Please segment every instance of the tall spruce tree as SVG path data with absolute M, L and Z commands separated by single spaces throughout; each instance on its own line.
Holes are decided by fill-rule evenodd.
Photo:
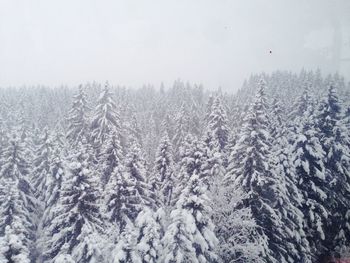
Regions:
M 47 227 L 55 215 L 51 214 L 51 209 L 56 206 L 60 197 L 65 170 L 64 163 L 61 150 L 56 146 L 53 150 L 49 166 L 49 171 L 47 181 L 47 189 L 45 199 L 45 209 L 44 214 L 42 220 L 43 227 Z
M 5 262 L 12 262 L 16 263 L 25 262 L 32 262 L 36 254 L 34 247 L 36 224 L 37 221 L 36 212 L 37 203 L 34 197 L 33 189 L 29 182 L 30 165 L 25 158 L 23 149 L 20 140 L 14 136 L 10 141 L 7 148 L 4 149 L 3 154 L 0 160 L 1 165 L 0 176 L 0 242 L 3 246 L 0 251 L 0 257 L 5 258 Z
M 314 122 L 312 110 L 312 107 L 310 107 L 305 117 L 298 127 L 294 144 L 292 148 L 292 160 L 298 188 L 302 196 L 302 201 L 300 204 L 300 210 L 303 212 L 305 220 L 305 229 L 314 261 L 323 249 L 323 245 L 325 238 L 325 230 L 327 223 L 329 212 L 326 205 L 327 200 L 328 185 L 323 161 L 325 153 L 318 138 L 317 133 L 314 127 Z
M 281 177 L 272 170 L 273 166 L 269 158 L 271 157 L 271 150 L 269 128 L 269 122 L 267 116 L 267 105 L 265 95 L 265 82 L 261 80 L 255 100 L 247 116 L 238 141 L 234 147 L 229 160 L 228 172 L 224 181 L 229 185 L 242 189 L 248 196 L 242 200 L 242 206 L 251 209 L 252 215 L 258 226 L 257 233 L 259 235 L 258 239 L 265 241 L 264 250 L 261 256 L 267 262 L 293 262 L 301 260 L 295 243 L 298 238 L 293 236 L 294 225 L 289 221 L 283 221 L 285 218 L 285 213 L 292 213 L 294 212 L 284 207 L 290 202 L 285 190 L 285 185 Z
M 225 185 L 222 180 L 214 180 L 211 185 L 210 192 L 211 202 L 212 212 L 211 217 L 215 226 L 215 234 L 219 241 L 217 248 L 217 252 L 220 258 L 220 262 L 265 262 L 261 255 L 264 250 L 264 239 L 263 241 L 257 231 L 258 226 L 252 216 L 251 209 L 244 207 L 240 207 L 240 204 L 247 194 L 244 194 L 242 190 L 238 188 L 234 189 L 231 185 Z
M 84 90 L 82 85 L 80 85 L 77 94 L 73 98 L 73 103 L 70 111 L 69 111 L 67 120 L 68 124 L 67 138 L 71 143 L 76 144 L 84 139 L 90 139 L 90 132 L 89 127 L 90 123 L 89 116 L 90 108 L 88 104 L 87 96 Z
M 220 146 L 217 140 L 214 139 L 212 132 L 208 131 L 203 138 L 204 154 L 204 159 L 202 167 L 203 178 L 204 184 L 205 182 L 210 190 L 211 184 L 215 181 L 223 181 L 226 171 L 225 167 L 226 161 L 226 154 L 220 150 Z
M 150 209 L 149 207 L 145 206 L 138 215 L 135 221 L 136 234 L 136 238 L 135 253 L 142 259 L 141 263 L 157 263 L 162 255 L 162 248 L 161 239 L 162 231 L 160 221 L 158 214 Z
M 334 254 L 339 255 L 340 251 L 350 245 L 350 230 L 347 221 L 350 217 L 350 151 L 349 146 L 350 144 L 349 133 L 342 121 L 342 108 L 335 88 L 331 85 L 328 90 L 326 98 L 322 100 L 318 110 L 317 119 L 317 130 L 324 153 L 323 161 L 325 166 L 326 177 L 327 183 L 324 190 L 327 197 L 327 205 L 330 215 L 325 235 L 326 235 L 325 243 L 326 249 L 325 254 Z
M 126 157 L 124 165 L 121 165 L 115 168 L 111 176 L 110 183 L 106 188 L 107 201 L 107 209 L 109 216 L 109 221 L 118 225 L 119 232 L 123 232 L 128 222 L 134 223 L 137 216 L 144 206 L 151 206 L 151 199 L 150 188 L 146 181 L 146 170 L 144 166 L 144 161 L 142 157 L 142 153 L 139 145 L 135 142 L 131 148 L 130 151 Z
M 308 107 L 312 104 L 312 100 L 310 94 L 309 96 L 309 92 L 308 88 L 305 88 L 301 94 L 297 98 L 293 106 L 292 110 L 289 115 L 290 121 L 292 121 L 294 123 L 298 123 L 298 122 L 304 115 L 308 109 Z
M 121 144 L 120 143 L 118 134 L 116 132 L 112 132 L 112 133 L 108 135 L 106 141 L 102 147 L 100 156 L 99 157 L 99 163 L 101 171 L 101 178 L 100 183 L 103 189 L 107 185 L 110 179 L 111 175 L 115 168 L 119 166 L 121 164 L 123 157 Z
M 28 219 L 30 214 L 20 197 L 20 193 L 18 190 L 16 182 L 11 180 L 0 180 L 1 184 L 1 188 L 6 186 L 6 193 L 6 197 L 0 197 L 1 204 L 0 207 L 0 214 L 1 218 L 0 223 L 0 262 L 29 263 L 33 261 L 32 249 L 33 247 L 33 224 Z M 1 189 L 0 191 L 5 190 L 5 189 Z
M 194 262 L 218 262 L 218 257 L 216 254 L 216 249 L 218 242 L 214 230 L 214 226 L 210 217 L 211 211 L 208 198 L 206 194 L 206 187 L 201 181 L 197 170 L 194 170 L 189 179 L 187 187 L 182 192 L 176 204 L 176 208 L 171 212 L 170 219 L 171 222 L 166 231 L 162 241 L 164 248 L 161 262 L 169 263 Z
M 33 182 L 33 186 L 35 190 L 35 194 L 37 198 L 41 201 L 45 201 L 47 188 L 47 182 L 49 175 L 50 164 L 52 151 L 52 144 L 48 129 L 45 129 L 40 139 L 40 143 L 37 147 L 35 154 L 33 166 L 34 166 L 32 177 Z
M 279 209 L 281 215 L 281 219 L 284 225 L 288 225 L 289 229 L 292 233 L 291 238 L 287 241 L 294 243 L 296 250 L 289 253 L 294 260 L 305 262 L 310 262 L 311 258 L 311 253 L 310 248 L 303 225 L 304 223 L 304 217 L 302 211 L 300 210 L 302 203 L 304 200 L 301 193 L 298 188 L 298 180 L 293 170 L 293 165 L 291 159 L 291 149 L 292 145 L 289 142 L 294 140 L 290 138 L 292 134 L 285 125 L 285 120 L 283 111 L 278 100 L 275 98 L 270 109 L 270 125 L 272 148 L 271 147 L 272 155 L 269 157 L 273 172 L 280 180 L 281 187 L 279 189 L 281 193 L 285 198 L 280 200 L 280 205 L 274 209 Z
M 217 96 L 214 100 L 212 105 L 210 114 L 208 118 L 208 128 L 212 133 L 213 139 L 217 141 L 217 144 L 219 148 L 220 153 L 221 152 L 225 151 L 226 146 L 227 146 L 229 135 L 229 130 L 227 122 L 228 122 L 226 114 L 226 111 L 223 105 L 219 96 Z
M 102 262 L 101 246 L 103 246 L 102 235 L 98 235 L 103 233 L 104 225 L 101 217 L 98 200 L 100 195 L 98 191 L 97 179 L 95 173 L 90 169 L 89 158 L 89 151 L 86 151 L 85 145 L 80 143 L 75 153 L 70 156 L 68 162 L 67 172 L 62 183 L 62 187 L 59 199 L 52 212 L 55 216 L 48 227 L 45 231 L 49 238 L 44 251 L 44 262 L 54 262 L 57 258 L 67 254 L 71 255 L 75 262 Z
M 158 202 L 162 205 L 166 206 L 170 206 L 171 202 L 174 197 L 174 190 L 176 181 L 175 176 L 172 146 L 169 137 L 166 131 L 163 137 L 158 148 L 154 169 L 154 173 L 152 177 L 151 184 L 152 189 L 155 193 Z
M 188 123 L 189 119 L 187 111 L 184 104 L 183 104 L 180 109 L 176 117 L 175 129 L 175 133 L 173 137 L 174 155 L 175 161 L 179 161 L 181 159 L 180 154 L 180 148 L 183 143 L 183 142 L 189 131 L 189 127 Z
M 204 176 L 202 173 L 203 157 L 203 144 L 188 134 L 182 147 L 182 154 L 181 167 L 179 171 L 177 187 L 176 191 L 175 208 L 170 214 L 169 225 L 166 229 L 163 239 L 164 252 L 160 262 L 216 262 L 218 259 L 215 252 L 217 241 L 214 232 L 214 226 L 210 217 L 211 211 L 207 195 L 207 185 L 203 182 Z
M 113 94 L 110 89 L 108 82 L 106 82 L 105 86 L 101 93 L 99 99 L 98 97 L 97 105 L 94 112 L 91 125 L 93 142 L 99 147 L 103 144 L 111 133 L 116 133 L 119 137 L 121 133 L 121 123 L 119 114 L 115 103 L 113 98 Z
M 180 152 L 181 160 L 179 164 L 178 171 L 176 177 L 176 187 L 174 193 L 174 197 L 171 205 L 175 205 L 181 193 L 186 186 L 192 174 L 196 173 L 203 177 L 207 175 L 207 174 L 202 173 L 203 163 L 204 157 L 203 142 L 199 141 L 194 137 L 192 135 L 188 134 L 185 139 L 180 148 Z M 206 178 L 200 178 L 204 181 Z

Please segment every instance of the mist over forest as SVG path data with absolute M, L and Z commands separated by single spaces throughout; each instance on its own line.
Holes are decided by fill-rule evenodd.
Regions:
M 146 85 L 138 89 L 127 88 L 111 83 L 88 83 L 70 87 L 29 86 L 0 88 L 0 263 L 17 263 L 48 262 L 56 263 L 101 262 L 115 263 L 248 262 L 282 263 L 287 262 L 326 262 L 332 258 L 346 258 L 350 256 L 350 83 L 340 74 L 325 75 L 319 70 L 303 70 L 299 72 L 279 71 L 251 75 L 237 91 L 229 93 L 220 89 L 210 91 L 204 86 L 177 80 L 171 85 Z

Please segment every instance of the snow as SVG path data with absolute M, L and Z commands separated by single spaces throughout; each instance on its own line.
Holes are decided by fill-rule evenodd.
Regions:
M 340 75 L 331 75 L 324 79 L 320 73 L 304 70 L 299 74 L 281 72 L 253 75 L 235 95 L 220 91 L 212 92 L 177 80 L 172 88 L 161 91 L 149 86 L 137 90 L 94 83 L 82 85 L 77 89 L 20 88 L 0 89 L 0 262 L 40 262 L 55 263 L 88 262 L 92 263 L 133 262 L 153 263 L 164 262 L 311 262 L 324 252 L 333 250 L 340 254 L 345 253 L 350 233 L 350 203 L 348 193 L 350 189 L 349 114 L 349 87 Z M 329 86 L 332 82 L 339 92 Z

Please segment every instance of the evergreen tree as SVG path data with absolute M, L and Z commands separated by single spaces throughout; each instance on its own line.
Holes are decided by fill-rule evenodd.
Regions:
M 61 152 L 56 146 L 53 151 L 49 166 L 49 171 L 47 181 L 47 189 L 45 199 L 45 209 L 42 221 L 43 221 L 43 227 L 47 227 L 55 215 L 51 215 L 51 209 L 57 204 L 60 197 L 65 170 L 64 163 L 63 159 L 61 155 Z
M 142 261 L 139 255 L 136 251 L 135 248 L 136 240 L 136 236 L 137 236 L 134 224 L 129 220 L 127 220 L 124 230 L 121 232 L 120 237 L 112 253 L 113 263 L 142 263 Z
M 122 150 L 118 135 L 114 132 L 107 136 L 106 141 L 102 147 L 101 152 L 99 159 L 99 163 L 101 167 L 101 184 L 103 188 L 107 185 L 110 179 L 111 175 L 115 168 L 119 166 L 121 163 L 123 157 L 122 156 Z
M 0 258 L 4 259 L 0 262 L 9 262 L 20 263 L 24 262 L 28 263 L 32 262 L 31 257 L 32 259 L 31 251 L 33 247 L 33 234 L 34 228 L 33 223 L 28 220 L 30 214 L 23 201 L 20 195 L 20 193 L 17 187 L 18 182 L 10 180 L 1 180 L 1 188 L 6 186 L 6 197 L 2 196 L 1 198 L 0 213 L 1 220 L 0 221 L 0 242 L 1 246 L 0 253 Z M 1 189 L 3 193 L 4 189 Z
M 348 146 L 350 145 L 349 134 L 343 123 L 341 114 L 342 110 L 336 90 L 333 86 L 330 86 L 326 97 L 321 103 L 318 110 L 317 121 L 317 135 L 322 145 L 323 150 L 325 153 L 323 160 L 325 166 L 326 180 L 323 190 L 327 198 L 326 204 L 331 215 L 327 226 L 325 243 L 326 249 L 325 253 L 328 254 L 334 253 L 339 254 L 340 250 L 350 245 L 350 229 L 345 219 L 349 219 L 350 195 L 350 150 Z
M 298 253 L 295 243 L 297 238 L 293 236 L 293 232 L 294 224 L 290 225 L 288 221 L 283 221 L 285 217 L 284 213 L 293 212 L 283 207 L 290 202 L 286 193 L 283 178 L 274 173 L 272 164 L 269 158 L 271 154 L 270 135 L 268 131 L 269 123 L 267 116 L 267 105 L 264 91 L 266 86 L 262 80 L 259 86 L 256 98 L 250 111 L 247 116 L 238 141 L 234 147 L 230 157 L 228 172 L 225 179 L 227 184 L 237 188 L 241 188 L 248 196 L 242 200 L 242 206 L 251 209 L 252 215 L 258 226 L 257 231 L 258 236 L 257 239 L 268 243 L 263 244 L 264 250 L 261 256 L 267 262 L 291 262 L 300 261 L 300 252 Z
M 223 184 L 222 180 L 213 180 L 210 191 L 212 212 L 212 219 L 215 226 L 215 233 L 219 241 L 217 250 L 220 257 L 220 262 L 264 262 L 264 260 L 261 256 L 264 250 L 264 240 L 260 240 L 260 236 L 257 231 L 258 227 L 252 216 L 251 208 L 239 207 L 243 199 L 247 197 L 242 190 L 233 188 Z
M 133 223 L 136 218 L 138 213 L 142 210 L 143 206 L 151 206 L 151 201 L 150 196 L 151 196 L 149 183 L 147 183 L 145 162 L 143 158 L 143 154 L 141 150 L 139 145 L 135 142 L 129 151 L 130 151 L 126 157 L 125 164 L 125 168 L 126 178 L 129 178 L 130 182 L 133 187 L 132 191 L 134 200 L 134 202 L 131 202 L 131 208 L 129 212 L 129 216 Z
M 280 211 L 281 219 L 283 225 L 288 226 L 285 231 L 289 231 L 291 234 L 285 242 L 290 242 L 294 245 L 294 250 L 289 251 L 288 254 L 292 261 L 311 262 L 311 252 L 309 243 L 306 236 L 306 232 L 304 226 L 305 222 L 305 218 L 301 209 L 305 200 L 299 188 L 298 183 L 300 178 L 295 175 L 291 158 L 291 146 L 288 141 L 283 132 L 274 139 L 274 147 L 272 148 L 273 154 L 271 161 L 273 172 L 280 180 L 280 189 L 279 187 L 280 194 L 284 197 L 279 199 L 279 203 L 274 207 Z
M 219 145 L 219 151 L 221 152 L 225 151 L 225 148 L 228 142 L 229 135 L 229 131 L 227 123 L 228 122 L 226 114 L 226 111 L 222 104 L 220 97 L 216 97 L 211 108 L 211 112 L 208 119 L 208 129 L 213 133 L 213 137 L 217 142 L 218 147 Z
M 215 252 L 218 241 L 214 232 L 214 226 L 211 220 L 210 215 L 211 212 L 208 199 L 206 195 L 206 188 L 199 178 L 199 174 L 195 170 L 189 179 L 187 187 L 182 191 L 179 199 L 176 204 L 176 208 L 171 213 L 170 218 L 171 222 L 165 233 L 163 240 L 164 249 L 161 261 L 166 263 L 175 262 L 179 263 L 184 262 L 218 262 L 218 258 Z
M 181 146 L 184 140 L 187 135 L 189 130 L 188 119 L 188 115 L 184 105 L 182 105 L 180 110 L 176 118 L 175 131 L 175 133 L 173 137 L 173 142 L 174 150 L 175 156 L 174 154 L 175 161 L 177 161 L 181 158 L 179 152 Z
M 47 194 L 47 181 L 49 176 L 50 162 L 52 149 L 52 145 L 50 137 L 47 129 L 45 129 L 43 134 L 40 139 L 40 143 L 37 148 L 35 155 L 33 166 L 34 166 L 33 173 L 32 178 L 33 176 L 33 186 L 35 190 L 35 195 L 40 201 L 44 201 Z
M 157 213 L 156 213 L 147 207 L 144 207 L 142 211 L 138 215 L 135 221 L 135 226 L 137 230 L 137 235 L 136 237 L 137 243 L 135 248 L 137 253 L 142 260 L 142 263 L 157 263 L 159 258 L 162 254 L 161 245 L 161 227 Z
M 119 137 L 121 133 L 121 123 L 119 113 L 117 112 L 117 108 L 115 103 L 113 99 L 113 94 L 110 90 L 108 82 L 107 82 L 98 100 L 94 113 L 91 126 L 93 142 L 99 146 L 103 144 L 111 133 L 115 132 Z
M 304 226 L 304 217 L 302 212 L 300 209 L 304 200 L 298 188 L 298 182 L 294 172 L 293 171 L 293 165 L 291 159 L 291 146 L 289 142 L 294 140 L 292 139 L 288 139 L 291 135 L 286 127 L 283 112 L 277 99 L 274 99 L 273 103 L 272 103 L 270 119 L 272 120 L 270 124 L 272 148 L 272 154 L 270 157 L 270 162 L 272 166 L 273 173 L 280 179 L 280 194 L 284 196 L 284 199 L 280 198 L 280 205 L 276 208 L 280 211 L 282 223 L 288 226 L 290 231 L 292 231 L 292 238 L 287 242 L 292 242 L 295 246 L 296 251 L 292 251 L 288 254 L 293 258 L 303 262 L 310 262 L 311 253 L 309 244 L 306 238 Z
M 199 136 L 202 134 L 202 126 L 199 109 L 199 105 L 194 101 L 192 101 L 191 106 L 189 120 L 190 125 L 189 126 L 189 132 L 193 135 L 198 137 Z
M 99 196 L 96 177 L 90 169 L 88 161 L 89 157 L 89 153 L 85 149 L 85 145 L 79 144 L 77 151 L 69 159 L 69 163 L 67 168 L 67 172 L 62 183 L 62 187 L 59 199 L 52 212 L 55 216 L 50 225 L 46 230 L 46 236 L 50 237 L 44 252 L 44 262 L 52 262 L 63 255 L 70 254 L 75 262 L 100 262 L 102 257 L 100 248 L 103 244 L 98 235 L 103 232 L 103 223 L 101 218 L 98 200 Z
M 125 168 L 121 165 L 118 165 L 114 170 L 111 176 L 109 184 L 106 187 L 105 194 L 106 192 L 106 201 L 107 217 L 110 222 L 117 225 L 118 232 L 123 231 L 126 225 L 127 221 L 130 221 L 129 216 L 129 212 L 133 205 L 133 186 L 131 178 L 127 177 L 129 175 L 125 172 Z
M 122 234 L 128 222 L 134 223 L 135 220 L 139 212 L 146 206 L 151 206 L 151 199 L 150 188 L 146 181 L 146 171 L 140 148 L 138 144 L 134 143 L 129 153 L 126 157 L 125 166 L 117 166 L 114 170 L 111 176 L 110 182 L 106 189 L 107 200 L 106 201 L 109 221 L 117 225 L 118 232 Z
M 156 146 L 158 142 L 158 138 L 156 132 L 156 124 L 152 114 L 149 118 L 147 127 L 148 132 L 146 133 L 144 143 L 144 147 L 147 159 L 147 161 L 149 164 L 153 164 L 154 162 L 155 156 Z
M 174 121 L 171 115 L 169 113 L 167 114 L 166 114 L 161 124 L 161 131 L 162 133 L 166 132 L 168 135 L 171 141 L 173 142 L 173 139 L 175 130 L 174 126 L 175 127 Z
M 205 181 L 204 177 L 207 174 L 202 173 L 203 163 L 204 159 L 203 150 L 203 144 L 191 135 L 189 133 L 186 137 L 180 149 L 180 153 L 181 159 L 180 166 L 178 169 L 178 173 L 176 177 L 176 187 L 174 193 L 174 197 L 171 205 L 175 205 L 182 191 L 186 187 L 191 176 L 195 173 L 201 176 L 201 180 Z
M 269 119 L 271 120 L 270 124 L 270 128 L 272 140 L 273 140 L 279 137 L 281 134 L 282 133 L 286 132 L 284 128 L 285 123 L 283 110 L 278 99 L 274 98 L 271 107 L 270 117 Z
M 296 177 L 297 185 L 302 195 L 302 200 L 300 208 L 304 215 L 305 221 L 305 229 L 313 257 L 316 257 L 323 249 L 322 245 L 325 239 L 325 229 L 329 212 L 326 208 L 327 196 L 327 183 L 323 160 L 325 154 L 320 143 L 316 132 L 313 126 L 312 111 L 310 107 L 307 117 L 304 118 L 297 131 L 296 138 L 292 150 L 292 159 Z
M 206 105 L 205 114 L 204 121 L 205 123 L 209 123 L 209 117 L 212 112 L 212 108 L 214 100 L 214 97 L 210 94 Z
M 214 139 L 212 132 L 208 131 L 207 132 L 203 139 L 204 149 L 204 156 L 203 154 L 204 159 L 202 167 L 203 181 L 207 186 L 209 190 L 214 180 L 223 180 L 226 173 L 225 165 L 226 163 L 226 154 L 220 151 L 220 146 L 218 141 Z
M 173 157 L 172 148 L 168 135 L 166 131 L 159 145 L 154 168 L 154 174 L 152 180 L 152 189 L 156 194 L 157 202 L 163 205 L 168 206 L 171 204 L 173 197 L 175 185 L 175 178 Z
M 76 144 L 84 139 L 90 139 L 89 120 L 89 116 L 90 108 L 88 105 L 87 97 L 81 84 L 78 91 L 78 92 L 73 98 L 73 102 L 71 110 L 69 111 L 67 120 L 68 122 L 68 126 L 67 137 L 71 143 Z
M 348 106 L 344 114 L 344 124 L 349 131 L 350 129 L 350 106 Z
M 289 118 L 293 121 L 298 122 L 299 119 L 304 116 L 304 115 L 308 109 L 308 108 L 312 103 L 311 97 L 310 97 L 308 88 L 305 88 L 302 93 L 296 100 L 296 101 L 293 106 L 293 109 L 289 116 Z
M 0 172 L 0 242 L 3 246 L 0 250 L 1 252 L 0 257 L 5 258 L 5 262 L 12 262 L 16 263 L 25 262 L 31 262 L 35 256 L 34 243 L 37 217 L 35 216 L 36 208 L 36 202 L 31 185 L 30 185 L 28 176 L 29 176 L 30 167 L 23 155 L 23 148 L 18 138 L 14 137 L 10 141 L 8 146 L 4 151 L 0 163 L 2 164 Z
M 139 127 L 135 112 L 133 110 L 130 117 L 129 122 L 128 120 L 127 130 L 130 138 L 132 138 L 136 139 L 137 143 L 141 145 L 143 145 L 142 134 L 140 127 Z

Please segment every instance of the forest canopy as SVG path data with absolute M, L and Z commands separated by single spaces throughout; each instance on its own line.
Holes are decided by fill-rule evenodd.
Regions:
M 171 87 L 146 85 L 139 89 L 124 88 L 107 83 L 89 83 L 73 87 L 22 87 L 0 88 L 0 263 L 62 262 L 140 262 L 144 263 L 199 262 L 319 262 L 325 258 L 350 256 L 350 86 L 340 74 L 323 76 L 320 71 L 303 70 L 299 73 L 282 71 L 252 75 L 236 93 L 207 90 L 203 86 L 176 80 Z

